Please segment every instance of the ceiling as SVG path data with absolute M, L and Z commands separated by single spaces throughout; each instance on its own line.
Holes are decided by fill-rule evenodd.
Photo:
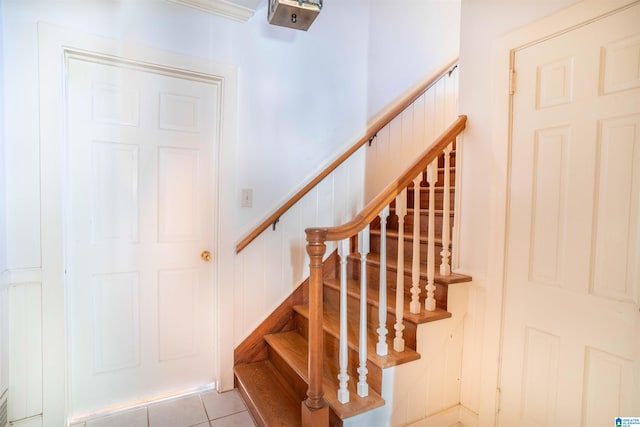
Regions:
M 166 0 L 168 1 L 190 7 L 213 14 L 238 21 L 244 22 L 253 16 L 257 7 L 262 0 Z

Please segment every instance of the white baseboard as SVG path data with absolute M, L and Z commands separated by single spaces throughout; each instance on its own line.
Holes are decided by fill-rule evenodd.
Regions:
M 459 416 L 460 405 L 458 405 L 421 419 L 406 425 L 406 427 L 460 427 Z
M 38 415 L 36 416 L 35 416 L 11 422 L 9 425 L 12 427 L 42 427 L 42 415 Z
M 414 421 L 406 425 L 405 427 L 478 427 L 478 414 L 462 405 L 456 405 L 456 406 L 449 408 L 420 420 Z
M 9 286 L 18 284 L 35 283 L 42 283 L 42 270 L 39 268 L 30 268 L 28 269 L 11 269 L 3 271 L 0 275 L 0 287 L 5 286 Z
M 146 407 L 150 405 L 175 399 L 196 395 L 209 391 L 216 390 L 216 383 L 206 385 L 188 390 L 184 390 L 180 392 L 165 395 L 146 400 L 127 403 L 107 408 L 91 413 L 73 417 L 69 420 L 68 425 L 80 424 L 85 422 L 128 411 L 138 408 Z

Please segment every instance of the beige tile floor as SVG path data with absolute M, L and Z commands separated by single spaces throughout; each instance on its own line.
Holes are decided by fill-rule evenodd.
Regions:
M 173 399 L 150 405 L 146 407 L 142 407 L 72 425 L 69 427 L 254 427 L 255 425 L 237 389 L 223 393 L 218 393 L 214 390 L 195 395 Z

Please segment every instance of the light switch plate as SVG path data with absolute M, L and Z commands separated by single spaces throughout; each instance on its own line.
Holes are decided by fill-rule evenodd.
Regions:
M 253 195 L 253 189 L 242 189 L 241 192 L 241 207 L 250 208 L 252 207 Z

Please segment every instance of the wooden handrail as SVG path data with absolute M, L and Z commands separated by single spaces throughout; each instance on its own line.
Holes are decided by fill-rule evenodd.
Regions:
M 318 241 L 318 236 L 322 236 L 327 241 L 336 241 L 348 238 L 359 232 L 375 218 L 385 206 L 391 203 L 400 192 L 409 185 L 418 174 L 426 168 L 428 164 L 441 154 L 445 147 L 459 135 L 466 126 L 467 115 L 460 115 L 457 120 L 444 131 L 423 153 L 401 176 L 386 187 L 350 221 L 340 226 L 319 228 L 309 228 L 305 230 L 309 241 Z M 309 236 L 314 236 L 311 240 Z
M 406 96 L 397 102 L 396 106 L 376 119 L 368 128 L 363 137 L 328 166 L 319 174 L 296 193 L 279 208 L 238 242 L 236 246 L 236 253 L 240 253 L 245 248 L 266 229 L 278 221 L 278 219 L 347 159 L 372 138 L 382 129 L 427 91 L 431 87 L 447 74 L 450 74 L 457 65 L 458 59 L 456 58 L 437 72 L 434 77 L 420 84 Z

